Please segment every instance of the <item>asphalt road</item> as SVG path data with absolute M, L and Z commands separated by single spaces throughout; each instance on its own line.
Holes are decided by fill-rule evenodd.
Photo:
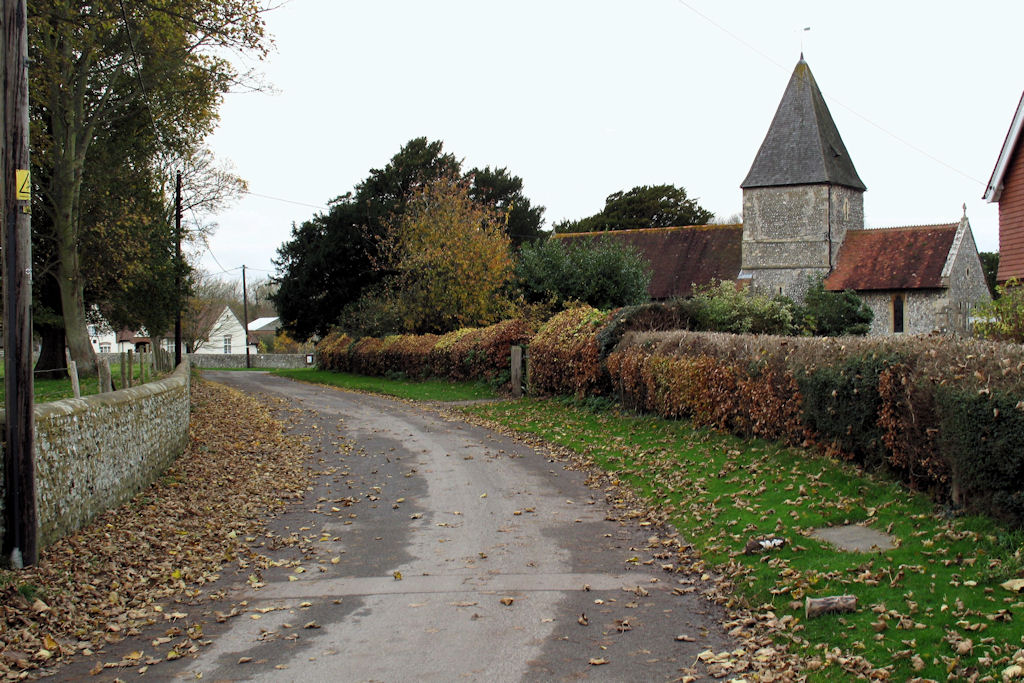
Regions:
M 188 657 L 153 668 L 145 678 L 280 681 L 671 681 L 694 669 L 698 652 L 736 647 L 719 626 L 725 615 L 700 594 L 694 578 L 664 571 L 646 548 L 652 531 L 634 521 L 615 521 L 603 491 L 587 487 L 584 473 L 566 469 L 563 462 L 495 432 L 445 417 L 426 406 L 290 381 L 260 372 L 206 372 L 204 377 L 252 393 L 278 397 L 294 432 L 307 436 L 310 458 L 319 475 L 304 501 L 269 523 L 276 534 L 294 543 L 273 545 L 265 551 L 282 565 L 257 574 L 258 588 L 238 578 L 230 600 L 246 602 L 243 614 L 205 628 L 211 644 Z

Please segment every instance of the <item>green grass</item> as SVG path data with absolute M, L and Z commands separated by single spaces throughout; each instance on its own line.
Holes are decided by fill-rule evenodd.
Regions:
M 352 390 L 376 393 L 407 399 L 429 401 L 453 401 L 497 398 L 494 388 L 482 383 L 459 383 L 433 379 L 417 382 L 413 382 L 403 379 L 392 379 L 326 371 L 310 368 L 300 369 L 274 369 L 272 374 L 308 382 L 330 385 Z
M 705 562 L 734 577 L 737 598 L 750 607 L 769 606 L 779 618 L 794 616 L 789 635 L 806 656 L 824 659 L 825 650 L 834 647 L 865 658 L 876 667 L 889 666 L 893 680 L 922 677 L 946 680 L 949 670 L 961 678 L 976 670 L 996 676 L 1012 662 L 1008 659 L 1023 645 L 1024 598 L 998 585 L 1013 576 L 1024 576 L 1024 531 L 1011 532 L 984 518 L 947 519 L 937 514 L 928 498 L 810 451 L 761 441 L 746 441 L 713 431 L 693 429 L 687 422 L 637 416 L 605 404 L 531 399 L 518 402 L 466 407 L 464 411 L 543 438 L 594 458 L 594 462 L 642 495 L 652 507 L 668 513 L 671 522 L 698 551 Z M 805 535 L 814 527 L 858 522 L 893 534 L 901 543 L 894 551 L 869 553 L 845 553 Z M 858 597 L 858 612 L 804 620 L 802 598 L 851 593 Z M 775 534 L 789 539 L 783 550 L 767 555 L 741 554 L 748 539 Z M 829 680 L 842 674 L 833 666 L 825 665 L 812 680 Z
M 34 403 L 45 403 L 74 397 L 70 378 L 56 380 L 35 378 L 34 383 Z M 98 394 L 98 379 L 94 377 L 82 377 L 80 381 L 80 390 L 82 396 Z M 111 364 L 111 376 L 116 389 L 121 387 L 121 374 L 119 364 Z M 0 363 L 0 404 L 5 403 L 6 387 L 3 381 L 4 374 L 2 363 Z M 137 365 L 134 372 L 135 384 L 139 383 Z M 147 370 L 147 380 L 152 381 L 151 371 Z

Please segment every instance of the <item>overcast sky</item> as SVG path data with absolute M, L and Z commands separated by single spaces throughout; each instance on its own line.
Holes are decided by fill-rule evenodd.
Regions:
M 271 259 L 292 228 L 384 164 L 412 137 L 428 136 L 471 166 L 503 166 L 522 178 L 530 201 L 546 207 L 547 224 L 597 213 L 609 193 L 645 184 L 681 185 L 706 208 L 725 218 L 741 211 L 741 184 L 763 139 L 802 49 L 867 190 L 864 209 L 868 228 L 958 221 L 964 202 L 981 251 L 998 249 L 997 209 L 981 199 L 1024 86 L 1019 34 L 1024 21 L 1024 1 L 861 1 L 853 3 L 777 0 L 292 0 L 266 17 L 277 47 L 259 66 L 276 94 L 229 94 L 222 108 L 221 126 L 208 143 L 220 159 L 231 161 L 253 193 L 214 219 L 219 225 L 199 263 L 211 273 L 247 265 L 255 277 L 272 273 Z

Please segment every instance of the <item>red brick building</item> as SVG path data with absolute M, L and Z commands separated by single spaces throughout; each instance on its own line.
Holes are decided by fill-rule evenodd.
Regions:
M 1005 139 L 984 196 L 988 202 L 999 202 L 999 241 L 1000 259 L 997 281 L 1001 284 L 1013 278 L 1024 280 L 1024 96 L 1022 96 Z

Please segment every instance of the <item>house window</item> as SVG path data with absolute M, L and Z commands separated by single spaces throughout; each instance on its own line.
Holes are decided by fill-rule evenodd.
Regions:
M 904 318 L 905 298 L 905 294 L 894 294 L 892 302 L 892 329 L 893 333 L 904 333 Z
M 110 353 L 111 351 L 111 345 L 108 343 L 100 343 L 99 346 L 99 351 L 102 353 Z
M 224 340 L 224 346 L 223 346 L 225 355 L 231 353 L 231 335 L 225 335 Z

